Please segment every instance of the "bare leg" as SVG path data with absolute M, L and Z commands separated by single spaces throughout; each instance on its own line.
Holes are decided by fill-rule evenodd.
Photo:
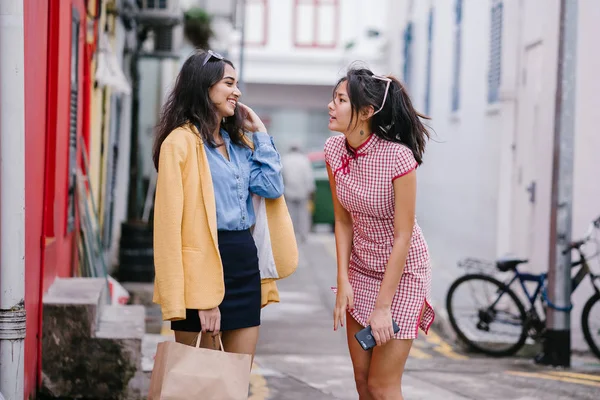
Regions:
M 348 347 L 352 361 L 356 386 L 360 400 L 372 400 L 368 386 L 368 379 L 372 353 L 372 350 L 366 351 L 362 348 L 356 340 L 354 335 L 363 328 L 348 312 L 346 315 L 346 327 Z
M 252 362 L 254 357 L 259 333 L 259 326 L 252 327 L 226 331 L 222 331 L 222 338 L 225 351 L 233 353 L 244 354 L 248 354 L 252 356 Z
M 374 348 L 368 375 L 368 387 L 373 400 L 403 400 L 401 383 L 406 361 L 408 357 L 413 340 L 391 340 L 383 346 L 378 346 Z

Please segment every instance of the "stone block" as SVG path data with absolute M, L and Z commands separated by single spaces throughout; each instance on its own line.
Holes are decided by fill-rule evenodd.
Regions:
M 141 348 L 145 327 L 145 310 L 143 306 L 106 306 L 107 291 L 105 279 L 74 278 L 57 280 L 44 297 L 42 344 L 42 377 L 40 398 L 78 399 L 102 399 L 135 400 L 142 399 L 137 381 L 141 371 Z
M 43 365 L 41 394 L 47 397 L 65 399 L 103 399 L 130 400 L 130 394 L 129 384 L 138 371 L 141 361 L 141 345 L 139 339 L 115 339 L 81 338 L 71 343 L 66 347 L 61 346 L 47 347 L 42 351 Z

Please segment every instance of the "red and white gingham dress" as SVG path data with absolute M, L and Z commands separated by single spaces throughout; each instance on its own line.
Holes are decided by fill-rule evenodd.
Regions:
M 394 236 L 394 214 L 395 210 L 393 181 L 415 169 L 418 165 L 411 150 L 401 144 L 387 141 L 373 134 L 358 149 L 351 149 L 343 135 L 330 137 L 325 144 L 325 158 L 335 177 L 337 197 L 344 208 L 351 214 L 353 221 L 353 242 L 349 270 L 349 280 L 354 292 L 354 309 L 350 315 L 364 327 L 374 308 L 390 255 L 392 251 Z M 400 329 L 394 338 L 399 339 L 415 339 L 418 335 L 418 327 L 427 333 L 434 319 L 434 311 L 430 305 L 431 277 L 431 269 L 428 248 L 420 228 L 415 219 L 410 247 L 402 277 L 392 303 L 391 312 Z M 421 319 L 421 312 L 425 305 L 425 309 Z

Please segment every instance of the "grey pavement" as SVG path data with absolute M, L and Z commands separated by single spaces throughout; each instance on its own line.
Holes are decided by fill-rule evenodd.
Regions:
M 347 351 L 345 334 L 343 330 L 334 332 L 332 328 L 332 309 L 335 299 L 330 289 L 336 282 L 335 250 L 333 238 L 330 234 L 314 234 L 306 244 L 301 245 L 301 260 L 298 270 L 293 276 L 278 282 L 282 303 L 268 306 L 263 310 L 261 330 L 251 388 L 252 400 L 341 399 L 359 399 L 355 392 L 351 363 Z M 573 357 L 573 368 L 566 370 L 537 366 L 531 361 L 531 357 L 494 359 L 462 352 L 444 332 L 447 328 L 443 311 L 437 306 L 436 330 L 427 336 L 422 334 L 414 343 L 403 380 L 403 392 L 405 399 L 439 399 L 448 400 L 471 399 L 600 399 L 600 361 L 589 357 Z
M 312 234 L 307 243 L 300 245 L 300 264 L 295 274 L 277 283 L 282 302 L 263 308 L 261 331 L 250 386 L 250 400 L 293 400 L 358 399 L 355 390 L 351 363 L 347 350 L 345 330 L 333 331 L 332 314 L 335 297 L 330 288 L 336 284 L 335 244 L 332 234 Z M 585 356 L 573 356 L 573 368 L 567 370 L 536 366 L 531 360 L 531 356 L 496 359 L 466 353 L 456 344 L 449 330 L 444 311 L 435 303 L 436 319 L 433 330 L 426 336 L 422 333 L 414 342 L 403 379 L 403 392 L 405 400 L 454 400 L 505 399 L 520 400 L 551 399 L 600 400 L 600 360 Z M 162 334 L 146 335 L 144 342 L 145 390 L 152 370 L 152 357 L 158 341 L 173 339 L 169 329 L 163 329 Z M 438 279 L 434 266 L 433 279 Z

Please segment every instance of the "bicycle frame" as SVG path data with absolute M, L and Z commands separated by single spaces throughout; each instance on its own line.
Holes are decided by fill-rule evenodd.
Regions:
M 535 303 L 542 292 L 547 278 L 547 273 L 536 274 L 526 273 L 522 273 L 515 267 L 513 278 L 505 285 L 509 287 L 518 280 L 523 291 L 529 302 L 530 309 L 534 307 Z M 588 274 L 590 277 L 590 281 L 596 293 L 600 293 L 600 288 L 595 284 L 595 280 L 600 279 L 600 275 L 593 274 L 590 269 L 585 255 L 580 248 L 576 249 L 579 256 L 579 259 L 571 263 L 571 269 L 581 265 L 581 267 L 572 279 L 571 282 L 571 295 L 573 293 Z M 527 282 L 536 282 L 537 284 L 532 294 L 531 295 L 526 285 Z M 502 296 L 501 292 L 497 299 L 491 306 L 495 306 Z M 543 294 L 543 301 L 547 303 L 548 301 Z
M 515 269 L 515 274 L 509 283 L 505 284 L 509 287 L 517 280 L 519 281 L 521 287 L 527 298 L 529 302 L 530 309 L 533 308 L 536 301 L 542 290 L 545 281 L 547 277 L 547 273 L 536 274 L 526 273 L 522 273 Z M 534 291 L 531 295 L 528 289 L 527 290 L 526 282 L 536 282 L 537 284 Z

